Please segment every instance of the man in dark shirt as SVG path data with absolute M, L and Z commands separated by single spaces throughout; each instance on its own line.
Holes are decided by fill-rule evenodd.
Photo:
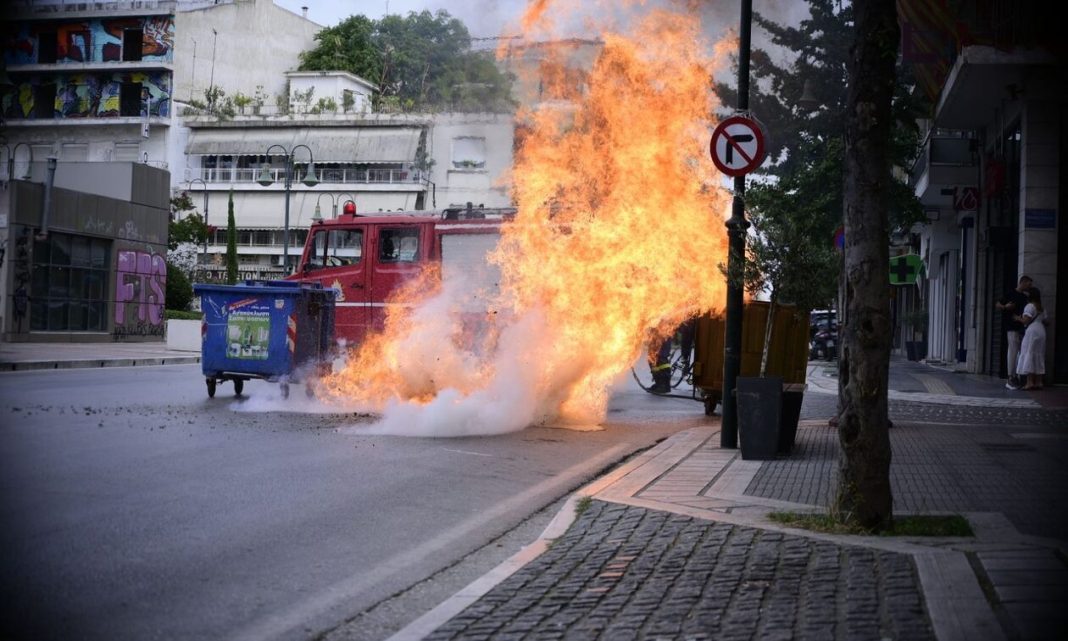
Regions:
M 1007 340 L 1007 360 L 1006 367 L 1008 379 L 1006 387 L 1010 389 L 1016 389 L 1020 387 L 1020 382 L 1016 372 L 1016 368 L 1024 327 L 1015 317 L 1022 312 L 1028 301 L 1026 292 L 1033 285 L 1030 277 L 1024 275 L 1020 277 L 1017 288 L 1009 292 L 996 304 L 996 308 L 1003 313 L 1002 325 L 1006 332 Z

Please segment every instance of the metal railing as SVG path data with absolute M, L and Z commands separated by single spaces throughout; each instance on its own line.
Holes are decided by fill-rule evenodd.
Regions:
M 345 168 L 316 168 L 315 174 L 320 183 L 333 184 L 422 184 L 427 181 L 422 171 L 416 170 L 384 169 L 367 168 L 359 169 Z M 192 174 L 208 183 L 255 183 L 263 170 L 259 168 L 202 168 L 198 173 L 195 169 Z M 283 184 L 285 177 L 285 168 L 268 168 L 268 173 L 276 183 Z
M 16 55 L 8 62 L 9 68 L 24 65 L 90 65 L 120 63 L 126 65 L 167 65 L 173 63 L 173 49 L 168 48 L 162 53 L 154 53 L 146 49 L 141 51 L 139 58 L 136 53 L 124 52 L 122 42 L 88 43 L 82 41 L 72 45 L 68 43 L 63 54 L 56 53 L 55 60 L 41 59 L 40 55 Z

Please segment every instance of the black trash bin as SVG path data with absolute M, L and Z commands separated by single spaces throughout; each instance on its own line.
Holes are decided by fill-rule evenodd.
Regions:
M 779 377 L 737 377 L 736 382 L 738 428 L 742 460 L 769 460 L 774 459 L 779 448 L 779 435 L 782 411 L 783 379 Z
M 791 453 L 795 443 L 797 431 L 803 400 L 803 391 L 790 390 L 788 385 L 788 389 L 783 391 L 778 444 L 778 454 L 787 455 Z

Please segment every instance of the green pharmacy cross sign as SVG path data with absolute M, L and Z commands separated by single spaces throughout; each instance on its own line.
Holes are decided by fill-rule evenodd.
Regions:
M 918 277 L 923 271 L 924 268 L 922 260 L 919 255 L 913 254 L 907 254 L 889 258 L 889 276 L 891 285 L 911 285 L 915 284 Z

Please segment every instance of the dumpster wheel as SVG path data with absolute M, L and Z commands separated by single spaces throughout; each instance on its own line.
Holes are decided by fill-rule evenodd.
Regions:
M 207 393 L 209 398 L 214 398 L 216 393 L 217 385 L 217 381 L 213 378 L 206 378 L 205 381 L 206 381 Z
M 236 396 L 240 396 L 242 394 L 244 385 L 244 379 L 234 379 L 234 392 Z
M 289 396 L 289 384 L 283 381 L 280 385 L 281 394 L 283 399 L 287 399 Z

